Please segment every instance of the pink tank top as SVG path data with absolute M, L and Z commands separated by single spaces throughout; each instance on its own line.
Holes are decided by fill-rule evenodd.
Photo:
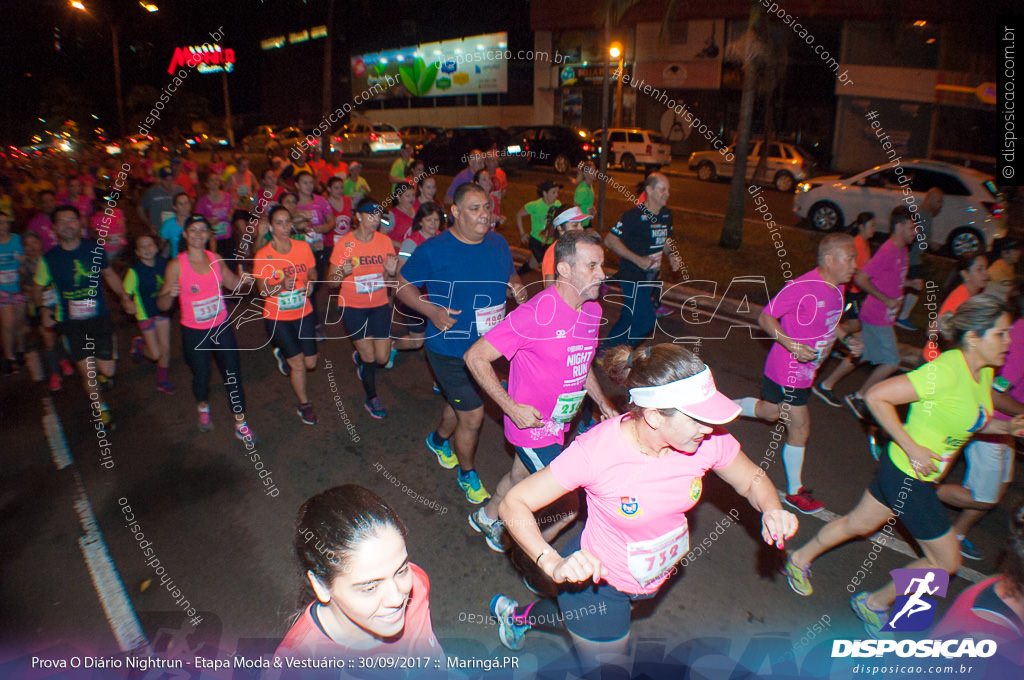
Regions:
M 202 276 L 196 273 L 189 262 L 187 250 L 178 255 L 180 267 L 180 288 L 179 299 L 181 310 L 181 322 L 183 326 L 196 329 L 209 329 L 220 325 L 228 316 L 221 290 L 220 261 L 214 253 L 204 250 L 211 264 L 210 272 Z

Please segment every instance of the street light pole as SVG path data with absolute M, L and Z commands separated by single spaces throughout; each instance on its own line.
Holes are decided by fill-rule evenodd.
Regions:
M 116 23 L 112 23 L 111 27 L 113 58 L 115 81 L 116 103 L 117 107 L 119 136 L 122 137 L 126 136 L 122 90 L 120 61 L 119 56 L 119 43 L 118 28 Z
M 604 62 L 602 92 L 602 131 L 599 162 L 602 181 L 599 183 L 597 224 L 599 233 L 604 233 L 605 213 L 606 183 L 604 179 L 607 175 L 608 136 L 610 83 L 609 64 L 607 55 L 601 54 Z M 610 41 L 611 27 L 611 2 L 605 2 L 604 45 L 608 45 Z
M 624 62 L 624 49 L 620 42 L 611 43 L 609 53 L 612 58 L 618 58 L 618 72 L 616 90 L 616 103 L 615 126 L 622 127 L 623 89 L 622 91 Z

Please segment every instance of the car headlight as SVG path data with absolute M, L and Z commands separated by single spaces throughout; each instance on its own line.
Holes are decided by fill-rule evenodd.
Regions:
M 809 182 L 800 182 L 797 186 L 796 191 L 799 193 L 805 193 L 811 190 L 812 186 Z

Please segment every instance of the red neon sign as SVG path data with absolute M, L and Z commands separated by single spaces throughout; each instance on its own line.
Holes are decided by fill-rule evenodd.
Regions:
M 195 68 L 202 73 L 226 71 L 230 72 L 234 69 L 235 59 L 234 49 L 223 49 L 218 45 L 206 44 L 199 46 L 180 47 L 176 48 L 168 69 L 168 74 L 173 74 L 181 67 Z

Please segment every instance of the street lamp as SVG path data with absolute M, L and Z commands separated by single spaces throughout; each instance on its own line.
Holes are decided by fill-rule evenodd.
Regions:
M 121 136 L 125 136 L 124 110 L 121 81 L 121 72 L 119 54 L 118 25 L 112 20 L 110 24 L 111 32 L 114 69 L 116 99 L 118 118 L 118 131 Z M 90 14 L 81 0 L 72 0 L 70 4 L 72 8 Z M 140 0 L 140 5 L 151 13 L 159 11 L 157 5 Z
M 618 59 L 618 74 L 616 92 L 617 105 L 616 106 L 615 127 L 622 127 L 623 92 L 622 88 L 624 63 L 624 48 L 621 42 L 615 41 L 609 46 L 609 55 L 614 59 Z

